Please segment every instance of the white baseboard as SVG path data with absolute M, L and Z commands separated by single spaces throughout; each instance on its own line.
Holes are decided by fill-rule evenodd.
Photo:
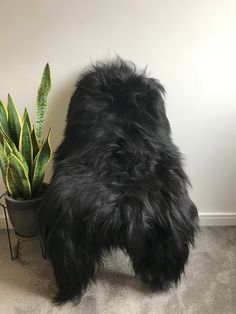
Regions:
M 200 224 L 202 226 L 231 226 L 236 225 L 236 212 L 199 212 Z M 3 214 L 0 214 L 0 229 L 5 229 L 6 227 L 5 219 Z
M 236 225 L 236 212 L 199 212 L 200 224 L 202 226 L 231 226 Z

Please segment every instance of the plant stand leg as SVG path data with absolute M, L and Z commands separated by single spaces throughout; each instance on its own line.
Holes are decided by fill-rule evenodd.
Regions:
M 15 259 L 18 259 L 19 255 L 19 248 L 20 242 L 18 238 L 17 241 L 16 250 Z
M 47 256 L 45 247 L 41 238 L 39 240 L 41 250 L 42 256 L 45 260 L 47 260 Z
M 2 206 L 4 210 L 4 214 L 6 223 L 8 239 L 9 247 L 11 258 L 12 262 L 13 261 L 19 257 L 19 239 L 17 239 L 17 243 L 15 249 L 15 254 L 13 254 L 13 252 L 11 240 L 10 231 L 8 221 L 6 210 L 6 207 L 4 206 Z

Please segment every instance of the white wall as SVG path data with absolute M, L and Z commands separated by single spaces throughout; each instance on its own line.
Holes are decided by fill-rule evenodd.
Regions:
M 68 102 L 80 70 L 92 61 L 118 54 L 124 58 L 132 60 L 141 67 L 148 65 L 149 73 L 160 79 L 168 93 L 166 99 L 168 116 L 172 126 L 174 140 L 186 156 L 186 169 L 191 179 L 193 187 L 191 194 L 201 212 L 236 214 L 236 79 L 236 20 L 235 16 L 236 2 L 228 0 L 171 0 L 118 0 L 103 0 L 97 1 L 67 0 L 0 0 L 0 99 L 6 101 L 7 93 L 11 93 L 22 114 L 25 104 L 33 115 L 36 90 L 43 67 L 47 61 L 51 64 L 53 87 L 50 98 L 47 126 L 52 125 L 52 136 L 54 148 L 60 141 L 62 134 Z

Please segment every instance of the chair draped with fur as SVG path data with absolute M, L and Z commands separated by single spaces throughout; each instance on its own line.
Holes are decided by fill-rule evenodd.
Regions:
M 178 282 L 188 258 L 190 245 L 194 243 L 194 238 L 198 225 L 198 216 L 196 207 L 188 196 L 189 181 L 182 167 L 181 155 L 171 138 L 171 132 L 164 105 L 164 88 L 156 79 L 147 77 L 144 71 L 138 71 L 133 63 L 119 59 L 105 63 L 98 63 L 84 72 L 70 101 L 63 141 L 57 149 L 54 160 L 54 173 L 46 193 L 40 213 L 41 232 L 49 258 L 53 267 L 58 288 L 58 293 L 55 299 L 59 304 L 82 295 L 95 276 L 96 265 L 102 263 L 104 253 L 117 248 L 128 254 L 136 276 L 153 290 L 161 291 L 167 289 Z

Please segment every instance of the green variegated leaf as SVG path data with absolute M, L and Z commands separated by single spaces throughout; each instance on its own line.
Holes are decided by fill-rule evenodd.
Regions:
M 33 148 L 33 160 L 37 154 L 39 150 L 39 145 L 36 134 L 34 126 L 33 129 L 31 133 L 31 136 Z
M 0 100 L 0 123 L 3 129 L 6 134 L 9 134 L 8 121 L 7 112 L 6 108 L 2 102 Z
M 34 171 L 33 169 L 32 188 L 32 194 L 36 194 L 40 192 L 42 187 L 45 171 L 45 169 L 52 155 L 52 152 L 50 144 L 50 130 L 47 138 L 41 147 L 38 153 L 35 158 L 33 166 Z
M 22 125 L 19 142 L 19 151 L 25 159 L 28 165 L 28 167 L 30 170 L 33 162 L 33 147 L 31 137 L 31 133 L 29 127 L 27 115 L 28 114 L 24 115 L 24 119 Z
M 0 121 L 0 142 L 3 146 L 4 140 L 4 138 L 2 132 L 2 126 Z
M 2 126 L 0 122 L 0 141 L 3 145 L 5 139 L 11 147 L 12 146 L 12 142 L 13 143 L 11 139 L 5 131 L 4 131 Z
M 21 197 L 22 195 L 22 194 L 18 187 L 16 182 L 15 181 L 10 167 L 8 165 L 6 175 L 6 184 L 8 192 L 11 195 L 15 198 Z
M 40 85 L 38 90 L 36 104 L 36 132 L 39 145 L 42 143 L 42 136 L 43 124 L 44 122 L 48 104 L 48 95 L 51 87 L 50 68 L 48 63 L 47 63 L 44 69 Z
M 16 146 L 18 147 L 21 128 L 21 119 L 18 113 L 10 95 L 8 95 L 8 103 L 7 107 L 8 117 L 8 124 L 10 135 Z
M 26 120 L 27 123 L 30 131 L 30 133 L 32 129 L 31 122 L 27 109 L 25 107 L 24 114 L 22 119 L 22 123 L 23 125 L 23 121 Z
M 7 156 L 5 151 L 4 146 L 1 142 L 0 144 L 0 167 L 2 175 L 3 180 L 5 185 L 6 185 L 6 179 L 7 163 Z
M 28 174 L 28 166 L 26 161 L 24 157 L 18 150 L 18 149 L 14 143 L 9 137 L 3 130 L 0 124 L 0 139 L 1 137 L 3 141 L 5 140 L 12 150 L 12 153 L 23 163 L 24 167 L 27 171 Z
M 9 156 L 9 167 L 11 171 L 12 176 L 18 188 L 21 192 L 24 195 L 25 199 L 29 199 L 31 196 L 31 188 L 28 176 L 28 174 L 23 164 L 20 159 L 19 159 L 14 155 L 11 153 Z
M 3 144 L 5 152 L 7 156 L 12 152 L 12 148 L 4 138 L 4 143 Z
M 25 170 L 27 174 L 28 176 L 29 174 L 29 170 L 28 165 L 24 157 L 19 151 L 16 147 L 14 143 L 12 145 L 12 152 L 21 162 L 22 163 Z

